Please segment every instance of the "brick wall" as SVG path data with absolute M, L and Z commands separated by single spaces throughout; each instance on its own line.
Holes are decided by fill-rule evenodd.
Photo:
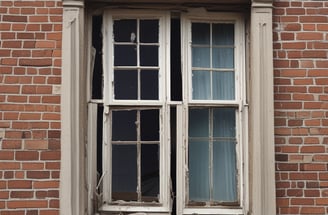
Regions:
M 328 173 L 327 169 L 328 155 L 327 151 L 328 137 L 328 11 L 328 1 L 280 1 L 276 0 L 274 4 L 274 14 L 273 18 L 274 24 L 274 53 L 275 97 L 275 130 L 276 164 L 277 214 L 328 214 Z
M 60 158 L 60 94 L 61 72 L 61 42 L 62 14 L 61 1 L 53 1 L 49 0 L 41 1 L 12 1 L 0 0 L 0 120 L 0 215 L 50 215 L 59 214 L 59 180 Z

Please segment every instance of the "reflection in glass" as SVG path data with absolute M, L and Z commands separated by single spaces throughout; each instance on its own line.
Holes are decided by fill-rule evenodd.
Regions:
M 192 23 L 192 43 L 194 44 L 209 45 L 210 43 L 210 24 L 206 23 Z
M 234 67 L 234 49 L 232 48 L 213 48 L 213 61 L 212 59 L 213 64 L 213 68 L 229 68 L 233 69 Z
M 213 72 L 213 99 L 222 100 L 234 100 L 235 98 L 235 81 L 234 72 L 232 71 L 221 71 L 219 72 Z
M 189 110 L 189 137 L 208 137 L 209 133 L 209 113 L 207 108 L 193 108 Z
M 234 24 L 224 24 L 220 23 L 222 24 L 213 24 L 213 44 L 216 45 L 234 45 Z
M 209 143 L 204 141 L 198 142 L 190 141 L 189 144 L 189 201 L 207 201 L 210 199 L 210 195 L 209 190 L 210 192 L 209 177 Z
M 192 82 L 192 87 L 193 85 L 192 91 L 193 99 L 200 100 L 207 100 L 211 99 L 211 79 L 210 74 L 212 74 L 208 71 L 193 71 Z
M 193 67 L 210 68 L 210 48 L 197 47 L 193 47 L 192 50 L 192 65 Z
M 222 141 L 220 142 L 214 142 L 213 147 L 213 200 L 216 201 L 233 202 L 237 201 L 237 184 L 236 179 L 237 175 L 236 166 L 236 156 L 235 147 L 236 143 L 231 141 Z

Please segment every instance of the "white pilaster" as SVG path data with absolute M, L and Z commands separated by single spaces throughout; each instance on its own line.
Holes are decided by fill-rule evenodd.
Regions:
M 79 215 L 84 214 L 84 194 L 85 190 L 84 185 L 84 148 L 85 136 L 84 120 L 86 115 L 82 105 L 85 99 L 85 87 L 81 87 L 84 81 L 83 60 L 83 11 L 84 1 L 63 1 L 63 28 L 62 51 L 62 83 L 61 106 L 62 129 L 61 134 L 61 169 L 60 200 L 60 215 Z
M 272 53 L 273 49 L 272 32 L 272 1 L 263 1 L 253 2 L 251 11 L 250 52 L 250 75 L 249 79 L 250 99 L 249 110 L 250 116 L 249 120 L 250 148 L 251 159 L 250 164 L 250 214 L 255 215 L 276 215 L 275 198 L 275 177 L 274 154 L 274 130 L 273 81 L 273 58 Z

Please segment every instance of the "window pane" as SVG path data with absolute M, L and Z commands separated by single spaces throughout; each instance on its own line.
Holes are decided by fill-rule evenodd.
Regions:
M 114 50 L 114 65 L 117 66 L 136 66 L 137 64 L 137 47 L 134 45 L 115 45 Z
M 215 108 L 213 111 L 213 136 L 216 137 L 226 137 L 235 138 L 236 133 L 235 128 L 236 128 L 235 115 L 236 113 L 234 108 Z
M 191 108 L 193 109 L 189 109 L 189 137 L 208 137 L 209 135 L 209 109 L 205 108 L 201 109 Z
M 158 42 L 159 26 L 158 20 L 140 20 L 140 42 L 143 43 L 156 43 Z
M 200 100 L 206 100 L 211 99 L 211 88 L 210 90 L 211 84 L 211 79 L 210 74 L 212 74 L 208 71 L 193 71 L 192 82 L 192 91 L 193 99 Z
M 223 72 L 213 72 L 213 99 L 220 100 L 234 100 L 235 98 L 235 81 L 234 72 L 230 71 L 225 71 Z
M 210 190 L 209 183 L 209 143 L 204 141 L 197 142 L 190 141 L 189 146 L 189 201 L 207 201 L 210 199 L 210 195 L 209 190 Z
M 192 50 L 192 65 L 193 67 L 210 68 L 210 48 L 193 47 Z
M 216 45 L 234 45 L 234 24 L 213 24 L 213 44 Z
M 137 71 L 133 70 L 115 70 L 114 73 L 114 95 L 115 99 L 137 99 L 138 97 L 138 76 Z
M 158 100 L 159 89 L 158 80 L 158 71 L 156 70 L 142 70 L 141 73 L 141 99 L 144 100 Z
M 127 110 L 124 110 L 120 111 L 113 111 L 112 114 L 112 140 L 115 141 L 135 141 L 137 140 L 136 119 L 136 111 L 134 110 L 129 111 Z
M 140 65 L 143 66 L 158 66 L 158 46 L 149 46 L 141 45 L 140 48 Z
M 213 149 L 213 195 L 214 201 L 234 202 L 237 201 L 237 185 L 236 178 L 237 174 L 236 167 L 236 161 L 235 142 L 224 141 L 226 142 L 214 142 Z
M 136 193 L 137 187 L 137 150 L 136 145 L 119 145 L 113 144 L 112 147 L 112 196 L 113 200 L 128 200 L 133 201 L 131 200 L 137 201 L 137 191 Z
M 234 67 L 234 49 L 232 48 L 213 48 L 213 60 L 212 58 L 214 68 L 229 68 L 233 69 Z
M 125 20 L 115 20 L 114 23 L 114 41 L 117 42 L 136 42 L 137 28 L 137 20 L 133 19 L 127 19 Z
M 195 44 L 209 45 L 210 43 L 210 24 L 204 23 L 192 23 L 192 43 Z
M 141 110 L 140 113 L 141 140 L 144 141 L 159 141 L 159 110 L 157 109 L 153 110 Z
M 157 200 L 157 199 L 153 197 L 157 197 L 159 193 L 159 149 L 158 144 L 142 144 L 141 149 L 141 178 L 142 200 L 145 201 L 152 201 Z M 148 198 L 151 197 L 153 198 Z

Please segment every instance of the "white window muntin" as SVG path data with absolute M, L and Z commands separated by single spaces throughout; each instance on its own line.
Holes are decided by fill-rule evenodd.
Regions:
M 104 14 L 103 28 L 104 36 L 104 56 L 103 60 L 105 69 L 104 76 L 104 103 L 107 105 L 133 105 L 137 104 L 148 105 L 163 105 L 165 102 L 167 92 L 163 89 L 169 88 L 165 80 L 169 80 L 169 73 L 164 71 L 169 70 L 169 43 L 165 42 L 169 39 L 169 16 L 168 12 L 156 11 L 117 10 L 113 11 L 108 9 Z M 138 60 L 138 65 L 134 66 L 114 66 L 114 51 L 113 28 L 114 20 L 119 20 L 121 19 L 158 19 L 159 23 L 158 46 L 158 66 L 153 67 L 147 66 L 140 66 Z M 138 70 L 147 69 L 145 70 L 154 69 L 158 69 L 158 99 L 154 100 L 128 99 L 126 100 L 114 98 L 114 72 L 115 68 L 124 69 L 134 69 Z M 136 53 L 140 53 L 139 49 Z M 139 38 L 137 34 L 137 38 Z
M 170 95 L 169 73 L 168 69 L 170 68 L 169 63 L 170 45 L 168 41 L 170 34 L 170 18 L 168 13 L 163 11 L 135 10 L 105 10 L 103 18 L 103 33 L 104 37 L 103 48 L 104 86 L 104 98 L 103 145 L 103 177 L 102 181 L 103 185 L 103 203 L 100 209 L 102 211 L 124 211 L 131 212 L 136 211 L 151 212 L 152 214 L 161 213 L 168 213 L 170 210 L 170 149 L 169 139 L 170 133 L 169 129 L 170 127 L 169 123 L 170 110 L 166 100 L 166 94 Z M 159 189 L 158 202 L 153 204 L 138 202 L 126 202 L 122 201 L 112 202 L 111 199 L 112 196 L 111 159 L 112 148 L 111 143 L 111 118 L 110 109 L 116 107 L 126 109 L 130 107 L 134 109 L 141 109 L 154 108 L 160 110 L 160 129 L 159 152 Z M 115 100 L 113 94 L 114 72 L 113 29 L 114 20 L 125 19 L 159 19 L 159 36 L 158 41 L 159 47 L 158 58 L 158 89 L 159 91 L 158 100 Z M 142 68 L 137 65 L 136 69 Z
M 244 184 L 243 155 L 242 151 L 246 142 L 245 136 L 242 133 L 244 129 L 240 129 L 247 124 L 244 120 L 243 104 L 245 103 L 245 77 L 244 73 L 245 69 L 244 56 L 245 56 L 244 33 L 244 25 L 242 16 L 239 14 L 206 13 L 202 12 L 197 14 L 185 14 L 182 18 L 182 45 L 183 61 L 186 65 L 183 69 L 183 80 L 188 80 L 183 82 L 183 87 L 184 91 L 183 95 L 184 105 L 178 107 L 178 124 L 180 123 L 188 125 L 188 114 L 189 107 L 236 107 L 236 136 L 237 140 L 236 149 L 236 161 L 238 176 L 237 185 L 239 206 L 235 207 L 224 206 L 204 207 L 188 207 L 188 183 L 187 179 L 188 163 L 188 144 L 184 146 L 178 146 L 177 157 L 178 155 L 177 166 L 177 213 L 186 214 L 216 214 L 220 213 L 225 214 L 244 214 L 245 209 L 243 201 L 244 193 Z M 234 23 L 235 39 L 234 65 L 235 77 L 235 100 L 198 100 L 192 99 L 192 81 L 191 31 L 191 22 Z M 177 133 L 182 133 L 182 139 L 178 137 L 178 144 L 188 143 L 188 126 L 182 128 L 178 127 Z

